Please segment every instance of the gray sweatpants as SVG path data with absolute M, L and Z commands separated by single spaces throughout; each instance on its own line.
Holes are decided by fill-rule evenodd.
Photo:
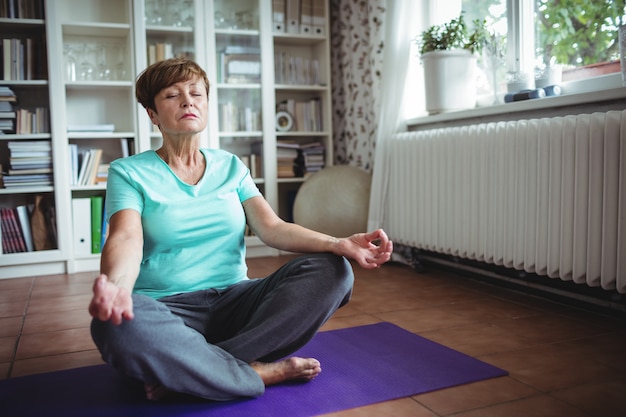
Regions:
M 261 379 L 248 363 L 255 361 L 270 362 L 287 356 L 306 344 L 333 313 L 337 309 L 347 303 L 350 297 L 354 278 L 350 263 L 344 258 L 329 254 L 315 254 L 294 259 L 266 278 L 247 280 L 222 290 L 206 290 L 169 296 L 157 300 L 141 295 L 133 295 L 135 318 L 118 326 L 94 318 L 91 328 L 92 336 L 105 361 L 124 374 L 148 383 L 159 383 L 169 390 L 215 400 L 227 400 L 239 397 L 261 396 L 265 388 Z

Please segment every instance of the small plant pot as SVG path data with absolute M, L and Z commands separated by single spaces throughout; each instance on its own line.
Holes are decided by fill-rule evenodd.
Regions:
M 441 113 L 475 108 L 476 104 L 476 58 L 470 51 L 461 49 L 443 50 L 426 52 L 420 57 L 424 70 L 426 109 L 430 115 Z

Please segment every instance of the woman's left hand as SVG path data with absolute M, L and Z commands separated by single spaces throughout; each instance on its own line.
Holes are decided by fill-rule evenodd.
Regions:
M 378 268 L 383 264 L 390 260 L 393 249 L 393 244 L 382 229 L 379 229 L 369 233 L 358 233 L 346 238 L 338 239 L 337 246 L 337 253 L 355 260 L 362 267 L 368 269 Z

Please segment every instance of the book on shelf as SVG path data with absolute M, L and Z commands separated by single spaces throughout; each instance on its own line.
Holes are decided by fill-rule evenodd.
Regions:
M 39 0 L 2 0 L 0 3 L 0 17 L 4 18 L 43 19 L 44 14 L 43 7 L 44 2 Z
M 317 1 L 311 0 L 312 27 L 312 33 L 316 35 L 324 35 L 326 31 L 325 29 L 326 23 L 325 12 L 324 8 L 325 6 L 324 2 Z
M 261 126 L 261 114 L 258 110 L 247 107 L 240 107 L 232 102 L 227 102 L 220 105 L 219 109 L 220 123 L 220 130 L 226 132 L 240 132 L 242 131 L 251 132 L 260 130 Z
M 10 87 L 6 86 L 0 86 L 0 102 L 16 103 L 17 99 L 16 95 Z
M 15 119 L 17 115 L 15 111 L 0 111 L 0 119 Z
M 286 29 L 285 24 L 285 14 L 286 0 L 272 0 L 273 31 L 277 33 L 284 33 Z
M 104 149 L 98 148 L 91 148 L 81 149 L 77 143 L 70 143 L 68 147 L 68 155 L 70 163 L 69 182 L 71 186 L 99 185 L 106 184 L 108 174 L 109 162 L 103 162 Z M 120 157 L 126 157 L 133 154 L 133 141 L 126 138 L 120 138 L 120 149 L 119 153 Z
M 90 214 L 91 226 L 91 254 L 97 254 L 101 253 L 102 247 L 102 222 L 104 198 L 103 196 L 90 196 L 91 210 Z
M 219 51 L 218 57 L 218 81 L 224 83 L 255 83 L 260 81 L 261 71 L 260 52 L 260 48 L 253 46 L 230 45 Z
M 300 0 L 286 0 L 286 29 L 287 33 L 296 34 L 300 32 L 300 23 L 301 17 Z
M 3 180 L 4 188 L 24 187 L 43 186 L 51 186 L 53 182 L 52 174 L 37 174 L 15 175 L 9 175 L 3 174 Z
M 2 72 L 0 79 L 5 80 L 30 80 L 34 79 L 34 71 L 36 63 L 34 61 L 36 45 L 33 39 L 29 37 L 24 38 L 2 38 L 2 66 L 0 69 Z
M 320 65 L 318 59 L 299 56 L 283 51 L 276 51 L 274 56 L 275 80 L 277 84 L 300 85 L 321 85 Z
M 305 176 L 309 173 L 318 171 L 325 166 L 325 147 L 323 143 L 313 140 L 279 140 L 277 144 L 278 177 L 286 177 L 290 176 L 299 177 Z M 293 175 L 287 170 L 290 165 L 292 169 Z
M 74 254 L 80 256 L 91 255 L 91 246 L 92 242 L 91 237 L 91 198 L 87 197 L 74 197 L 72 200 L 72 216 L 73 234 Z
M 174 58 L 174 54 L 173 47 L 172 43 L 166 42 L 156 42 L 148 45 L 148 65 L 150 65 L 170 58 Z
M 20 227 L 17 215 L 15 208 L 5 207 L 0 208 L 0 226 L 2 230 L 2 239 L 3 253 L 17 253 L 26 252 L 26 245 L 22 231 Z
M 307 132 L 308 131 L 323 131 L 321 101 L 318 96 L 309 100 L 303 101 L 298 101 L 291 99 L 283 100 L 277 104 L 277 111 L 286 111 L 294 118 L 294 123 L 295 131 Z
M 313 30 L 313 26 L 312 5 L 313 0 L 301 0 L 300 13 L 300 34 L 311 34 Z
M 96 178 L 101 161 L 102 157 L 103 151 L 102 149 L 92 149 L 91 152 L 90 163 L 85 181 L 85 185 L 96 185 Z
M 22 141 L 9 141 L 7 145 L 9 152 L 9 169 L 3 174 L 3 186 L 6 188 L 12 187 L 35 186 L 45 186 L 52 185 L 52 152 L 50 140 L 42 140 L 36 141 L 24 140 Z
M 0 101 L 0 119 L 15 119 L 17 116 L 14 106 L 11 102 L 7 101 Z
M 30 252 L 35 250 L 31 225 L 31 217 L 30 213 L 32 205 L 20 205 L 16 207 L 5 207 L 0 210 L 0 226 L 2 237 L 2 253 L 13 253 Z
M 276 33 L 307 34 L 323 35 L 325 32 L 324 2 L 316 0 L 273 0 L 272 4 L 273 20 L 273 31 Z
M 33 110 L 24 109 L 24 108 L 17 109 L 15 129 L 17 134 L 30 134 L 45 133 L 49 132 L 49 112 L 47 108 L 43 107 L 38 107 Z
M 239 155 L 239 157 L 242 161 L 248 168 L 253 179 L 254 178 L 259 178 L 263 177 L 263 161 L 262 142 L 256 142 L 250 145 L 250 153 L 246 155 Z
M 20 205 L 15 208 L 16 213 L 21 231 L 21 233 L 27 252 L 30 252 L 34 250 L 32 235 L 30 219 L 30 214 L 28 208 L 24 205 Z
M 75 185 L 83 186 L 88 185 L 93 185 L 97 182 L 95 181 L 101 161 L 103 149 L 97 148 L 91 148 L 83 151 L 79 169 Z M 71 178 L 74 178 L 74 173 Z
M 76 197 L 72 198 L 72 218 L 74 249 L 75 255 L 83 256 L 101 253 L 102 248 L 106 235 L 106 224 L 104 218 L 105 213 L 104 196 L 93 196 L 89 197 Z
M 68 124 L 67 129 L 68 133 L 94 132 L 94 133 L 98 132 L 105 133 L 110 133 L 114 132 L 115 128 L 115 124 Z
M 95 179 L 95 184 L 106 185 L 108 177 L 109 164 L 100 164 L 98 167 Z

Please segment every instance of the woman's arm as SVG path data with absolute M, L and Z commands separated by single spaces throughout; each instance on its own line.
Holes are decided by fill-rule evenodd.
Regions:
M 109 224 L 109 232 L 101 256 L 100 274 L 96 279 L 93 289 L 94 294 L 89 309 L 90 315 L 103 321 L 111 320 L 115 324 L 120 324 L 123 318 L 129 320 L 133 318 L 131 292 L 138 276 L 140 263 L 142 258 L 143 244 L 143 232 L 139 213 L 134 210 L 126 209 L 115 213 L 111 218 Z
M 260 239 L 269 246 L 282 250 L 301 253 L 322 252 L 330 252 L 353 259 L 365 268 L 375 268 L 388 261 L 393 250 L 393 245 L 383 230 L 379 230 L 369 233 L 360 233 L 344 238 L 338 238 L 314 231 L 295 224 L 283 221 L 273 210 L 263 197 L 254 197 L 246 200 L 243 204 L 249 226 Z
M 108 280 L 119 286 L 132 290 L 138 275 L 143 252 L 143 231 L 140 214 L 136 211 L 131 209 L 125 209 L 114 214 L 111 218 L 109 224 L 109 233 L 107 237 L 102 251 L 101 258 L 100 272 L 108 276 Z

